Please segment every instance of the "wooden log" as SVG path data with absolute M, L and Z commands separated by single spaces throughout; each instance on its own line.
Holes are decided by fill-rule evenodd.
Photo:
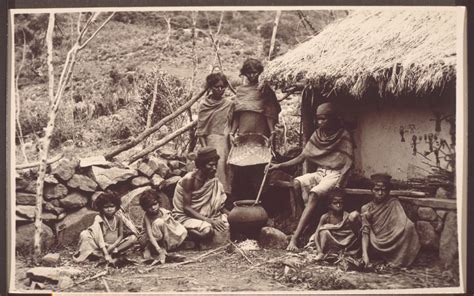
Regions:
M 191 129 L 197 125 L 197 120 L 194 120 L 194 121 L 183 127 L 166 136 L 153 145 L 143 150 L 139 153 L 133 156 L 132 156 L 128 162 L 129 164 L 134 162 L 139 159 L 152 152 L 159 148 L 178 136 Z
M 391 190 L 390 193 L 391 196 L 400 196 L 419 197 L 426 197 L 426 193 L 417 191 L 405 190 Z M 346 188 L 345 188 L 344 190 L 346 194 L 363 195 L 372 195 L 372 191 L 369 189 Z
M 202 97 L 208 90 L 207 88 L 200 92 L 197 96 L 191 99 L 184 104 L 175 111 L 169 115 L 165 117 L 153 126 L 150 128 L 144 131 L 139 135 L 135 138 L 129 142 L 122 145 L 110 152 L 103 156 L 109 160 L 122 152 L 134 147 L 145 139 L 150 135 L 159 130 L 163 126 L 183 113 Z

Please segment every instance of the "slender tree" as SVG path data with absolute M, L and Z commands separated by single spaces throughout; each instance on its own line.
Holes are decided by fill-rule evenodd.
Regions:
M 72 74 L 76 60 L 77 53 L 85 47 L 111 19 L 114 14 L 113 12 L 84 42 L 85 35 L 100 14 L 100 12 L 92 14 L 81 29 L 81 18 L 82 14 L 79 14 L 77 31 L 79 32 L 76 41 L 67 54 L 65 62 L 57 85 L 56 92 L 54 92 L 54 69 L 52 63 L 48 62 L 49 85 L 50 105 L 48 116 L 48 122 L 46 127 L 44 136 L 40 141 L 40 162 L 36 190 L 35 224 L 34 245 L 34 253 L 36 260 L 41 253 L 42 211 L 44 180 L 46 172 L 49 148 L 55 125 L 55 121 L 63 95 L 65 89 L 68 84 Z M 52 61 L 53 45 L 52 39 L 55 20 L 55 16 L 53 12 L 49 16 L 49 20 L 46 40 L 48 48 L 48 61 Z

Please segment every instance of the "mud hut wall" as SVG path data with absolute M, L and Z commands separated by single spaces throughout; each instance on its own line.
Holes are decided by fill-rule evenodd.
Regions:
M 379 172 L 385 172 L 391 175 L 396 180 L 404 181 L 414 178 L 424 178 L 431 173 L 430 165 L 436 165 L 435 153 L 430 151 L 429 134 L 433 136 L 432 143 L 433 149 L 439 146 L 441 140 L 445 140 L 449 146 L 452 142 L 450 131 L 452 125 L 445 119 L 439 122 L 440 131 L 436 131 L 436 112 L 442 117 L 455 114 L 455 99 L 441 99 L 434 103 L 410 103 L 418 98 L 407 98 L 404 103 L 384 103 L 380 98 L 376 104 L 341 104 L 342 115 L 352 131 L 355 144 L 355 163 L 354 172 L 368 178 L 372 174 Z M 439 165 L 445 169 L 449 163 L 442 156 L 454 147 L 444 147 L 439 154 Z M 413 139 L 416 135 L 416 155 L 414 155 Z M 437 140 L 433 139 L 436 134 Z

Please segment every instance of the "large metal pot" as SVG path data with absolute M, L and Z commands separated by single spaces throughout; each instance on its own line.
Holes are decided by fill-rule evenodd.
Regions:
M 230 225 L 232 233 L 240 233 L 246 235 L 250 237 L 257 235 L 260 231 L 262 227 L 266 226 L 268 219 L 268 214 L 258 201 L 252 200 L 242 200 L 234 202 L 234 207 L 231 211 L 228 217 L 228 221 Z

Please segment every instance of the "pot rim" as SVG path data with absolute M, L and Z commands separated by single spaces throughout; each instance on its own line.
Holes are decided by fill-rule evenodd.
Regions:
M 259 200 L 256 204 L 255 201 L 256 200 L 238 200 L 240 201 L 236 201 L 233 203 L 235 207 L 248 206 L 253 206 L 255 203 L 255 206 L 261 206 L 261 202 Z

